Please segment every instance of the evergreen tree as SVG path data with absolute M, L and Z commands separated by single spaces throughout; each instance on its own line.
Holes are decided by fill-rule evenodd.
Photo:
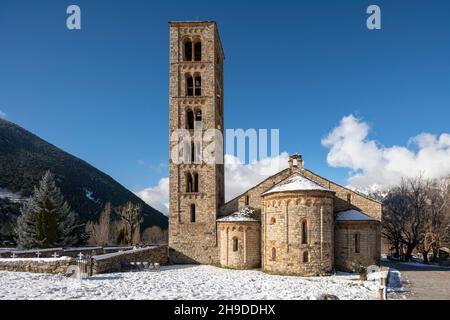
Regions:
M 52 173 L 47 171 L 40 182 L 39 187 L 35 187 L 33 195 L 22 208 L 21 215 L 17 221 L 17 226 L 16 230 L 18 246 L 22 248 L 46 248 L 56 246 L 70 246 L 79 242 L 83 237 L 81 231 L 81 226 L 77 224 L 75 215 L 57 187 Z

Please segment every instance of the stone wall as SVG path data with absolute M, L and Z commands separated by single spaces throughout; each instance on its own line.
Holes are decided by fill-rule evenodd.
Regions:
M 230 268 L 241 269 L 261 267 L 261 252 L 260 247 L 261 243 L 260 234 L 260 222 L 219 222 L 220 262 L 221 266 Z M 234 239 L 236 239 L 238 244 L 236 252 L 234 249 Z
M 348 271 L 352 271 L 352 262 L 359 262 L 365 266 L 378 264 L 380 259 L 381 251 L 381 237 L 380 222 L 376 221 L 335 221 L 335 265 L 337 270 Z M 355 234 L 359 234 L 359 253 L 356 251 Z
M 79 248 L 53 248 L 43 249 L 21 250 L 16 249 L 4 251 L 0 251 L 0 258 L 10 258 L 13 253 L 18 258 L 37 258 L 37 253 L 40 252 L 40 258 L 52 258 L 55 253 L 61 257 L 70 257 L 75 258 L 81 253 L 86 256 L 91 256 L 104 254 L 134 249 L 131 247 L 83 247 Z
M 23 272 L 39 273 L 60 274 L 65 274 L 67 269 L 70 265 L 75 264 L 75 259 L 67 257 L 55 258 L 57 259 L 49 258 L 45 258 L 41 259 L 33 258 L 13 259 L 3 258 L 0 259 L 0 270 L 4 271 Z
M 164 265 L 168 263 L 168 250 L 166 245 L 144 248 L 143 248 L 121 252 L 106 254 L 93 257 L 93 274 L 99 274 L 123 271 L 124 266 L 132 262 L 140 262 L 159 263 L 160 265 Z
M 331 273 L 334 266 L 334 224 L 333 193 L 326 191 L 304 191 L 296 192 L 273 193 L 264 197 L 264 206 L 262 216 L 262 252 L 263 270 L 270 273 L 299 275 L 304 276 L 312 276 Z M 302 222 L 306 222 L 307 238 L 305 242 L 302 238 Z
M 92 273 L 95 274 L 124 271 L 123 266 L 132 262 L 146 262 L 157 263 L 163 265 L 168 263 L 168 250 L 166 245 L 135 249 L 98 255 L 92 257 Z M 8 271 L 41 273 L 60 274 L 65 274 L 68 266 L 72 265 L 76 265 L 76 259 L 70 257 L 65 256 L 58 258 L 24 258 L 24 257 L 13 259 L 9 258 L 0 258 L 0 270 Z M 81 252 L 79 248 L 74 252 Z

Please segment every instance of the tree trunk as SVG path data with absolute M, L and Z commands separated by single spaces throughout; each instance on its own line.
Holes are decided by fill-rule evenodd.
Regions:
M 429 264 L 429 262 L 428 255 L 429 251 L 423 251 L 421 252 L 423 256 L 423 263 L 428 264 Z
M 415 247 L 415 246 L 408 244 L 406 250 L 405 257 L 405 261 L 410 261 L 412 257 L 412 253 Z

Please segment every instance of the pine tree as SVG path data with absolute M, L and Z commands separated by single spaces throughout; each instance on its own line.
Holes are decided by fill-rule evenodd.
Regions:
M 68 204 L 64 199 L 54 180 L 53 174 L 49 171 L 47 171 L 40 182 L 38 187 L 35 187 L 33 196 L 29 200 L 23 207 L 21 211 L 21 216 L 18 218 L 16 231 L 18 246 L 22 248 L 46 248 L 56 246 L 70 246 L 79 242 L 82 237 L 81 230 L 81 226 L 77 224 L 76 217 Z

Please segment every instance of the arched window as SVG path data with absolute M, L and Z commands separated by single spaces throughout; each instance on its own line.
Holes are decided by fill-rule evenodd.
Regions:
M 301 231 L 301 243 L 303 244 L 307 244 L 308 242 L 308 233 L 307 222 L 305 219 L 303 222 L 302 220 Z
M 186 192 L 193 192 L 193 181 L 191 173 L 187 173 L 186 176 Z
M 200 124 L 199 123 L 201 124 L 202 120 L 202 111 L 198 110 L 195 113 L 195 120 L 196 124 Z
M 194 94 L 194 82 L 192 76 L 188 75 L 186 78 L 186 87 L 187 91 L 186 92 L 187 96 L 193 96 Z
M 197 61 L 201 61 L 202 59 L 202 46 L 201 42 L 196 42 L 194 46 L 194 60 Z
M 186 41 L 184 45 L 184 60 L 187 61 L 192 61 L 193 45 L 191 41 Z
M 246 195 L 245 198 L 245 205 L 248 206 L 249 204 L 249 195 Z
M 201 96 L 201 76 L 197 75 L 195 78 L 195 96 Z
M 275 261 L 276 259 L 276 248 L 272 248 L 271 257 L 271 259 Z
M 193 176 L 193 192 L 199 192 L 199 177 L 198 173 L 194 173 Z
M 195 204 L 191 204 L 190 209 L 190 221 L 191 223 L 195 223 L 196 221 L 196 208 Z
M 189 129 L 194 129 L 194 112 L 192 110 L 188 110 L 186 113 L 186 128 Z
M 234 237 L 232 240 L 233 246 L 233 251 L 236 252 L 238 251 L 238 238 Z
M 351 204 L 352 200 L 352 196 L 349 192 L 347 195 L 347 200 L 348 204 Z
M 355 253 L 360 253 L 360 235 L 359 233 L 355 233 L 354 236 L 354 243 Z
M 309 253 L 308 251 L 304 251 L 303 254 L 303 263 L 308 263 L 309 261 Z

